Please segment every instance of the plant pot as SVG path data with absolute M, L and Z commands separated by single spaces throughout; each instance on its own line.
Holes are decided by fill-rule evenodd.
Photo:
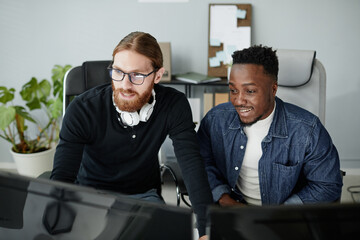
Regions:
M 31 177 L 37 177 L 41 174 L 46 171 L 51 171 L 53 167 L 53 161 L 56 148 L 56 146 L 54 146 L 48 150 L 42 152 L 36 153 L 24 154 L 20 153 L 16 153 L 11 150 L 10 151 L 13 157 L 13 159 L 17 167 L 17 170 L 19 174 Z

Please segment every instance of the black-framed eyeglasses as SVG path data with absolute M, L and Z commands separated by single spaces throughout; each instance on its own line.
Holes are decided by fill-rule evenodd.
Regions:
M 148 74 L 143 74 L 134 72 L 128 73 L 126 73 L 118 69 L 113 68 L 111 67 L 106 68 L 109 70 L 110 77 L 115 81 L 121 81 L 124 79 L 125 75 L 128 75 L 130 82 L 135 85 L 142 85 L 146 77 L 150 76 L 152 74 L 158 70 L 159 69 L 154 69 L 153 71 Z

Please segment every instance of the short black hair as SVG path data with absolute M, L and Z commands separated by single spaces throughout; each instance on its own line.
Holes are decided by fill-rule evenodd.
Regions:
M 232 56 L 233 60 L 233 64 L 254 64 L 263 66 L 265 73 L 273 77 L 275 81 L 277 81 L 279 66 L 278 59 L 276 54 L 276 50 L 272 50 L 272 49 L 273 48 L 260 45 L 254 45 L 254 46 L 241 50 L 235 51 Z

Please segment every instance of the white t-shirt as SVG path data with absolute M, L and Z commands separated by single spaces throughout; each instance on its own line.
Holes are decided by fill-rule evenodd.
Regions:
M 272 112 L 266 119 L 260 120 L 248 127 L 244 127 L 244 131 L 248 139 L 245 152 L 244 158 L 242 164 L 237 182 L 237 186 L 243 195 L 244 199 L 248 204 L 255 205 L 261 205 L 261 198 L 259 180 L 258 167 L 258 163 L 262 155 L 262 150 L 261 143 L 265 136 L 267 135 L 274 116 L 275 106 Z

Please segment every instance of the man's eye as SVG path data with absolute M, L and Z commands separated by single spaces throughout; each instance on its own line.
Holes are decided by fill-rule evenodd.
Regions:
M 132 75 L 133 77 L 140 78 L 144 76 L 143 74 L 137 73 L 132 73 Z
M 234 94 L 237 93 L 237 90 L 233 89 L 230 89 L 230 93 Z
M 251 94 L 257 92 L 254 90 L 247 90 L 247 93 Z

